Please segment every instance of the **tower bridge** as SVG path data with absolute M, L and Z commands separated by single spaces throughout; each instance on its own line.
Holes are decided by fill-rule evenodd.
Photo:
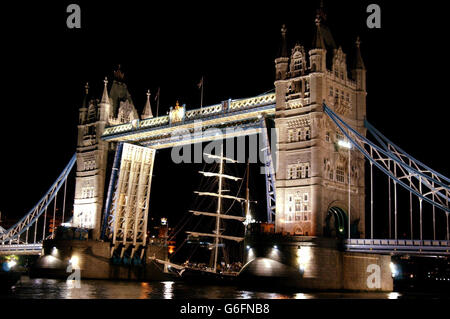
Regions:
M 338 238 L 343 244 L 344 253 L 365 253 L 363 258 L 374 260 L 386 266 L 384 259 L 366 255 L 414 254 L 450 255 L 449 226 L 449 214 L 450 180 L 409 155 L 376 130 L 366 119 L 366 71 L 357 39 L 355 47 L 355 60 L 351 69 L 347 68 L 347 59 L 342 47 L 336 47 L 328 30 L 322 26 L 318 16 L 313 44 L 309 51 L 298 43 L 288 54 L 285 27 L 281 29 L 281 48 L 279 57 L 275 61 L 275 91 L 271 93 L 243 99 L 230 99 L 217 104 L 190 110 L 178 104 L 163 116 L 153 117 L 149 94 L 141 116 L 137 112 L 121 71 L 117 69 L 111 88 L 105 78 L 101 100 L 91 96 L 87 84 L 85 97 L 79 112 L 78 137 L 76 155 L 40 202 L 14 226 L 0 234 L 0 254 L 29 254 L 37 252 L 48 237 L 46 230 L 48 210 L 76 163 L 75 193 L 72 226 L 80 230 L 90 230 L 87 236 L 81 231 L 71 234 L 71 238 L 87 239 L 108 244 L 108 257 L 142 259 L 148 246 L 147 223 L 155 150 L 229 138 L 258 134 L 261 138 L 264 160 L 261 164 L 266 180 L 267 222 L 274 223 L 276 232 L 304 241 L 313 238 Z M 374 210 L 373 181 L 374 168 L 387 177 L 389 190 L 389 224 L 394 219 L 394 233 L 387 238 L 375 238 L 374 216 L 385 213 Z M 398 194 L 400 190 L 410 193 L 410 239 L 398 238 Z M 433 238 L 425 238 L 423 233 L 424 205 L 432 206 Z M 277 131 L 270 144 L 267 120 L 273 120 Z M 436 223 L 436 214 L 444 215 L 446 223 Z M 419 220 L 419 234 L 413 232 L 415 221 Z M 365 200 L 370 201 L 370 213 L 365 211 Z M 365 178 L 366 162 L 370 171 L 370 179 Z M 413 199 L 419 202 L 419 210 L 413 209 Z M 370 229 L 366 229 L 366 216 L 370 216 Z M 52 215 L 55 222 L 56 203 Z
M 176 110 L 172 110 L 169 115 L 141 120 L 137 120 L 133 123 L 127 123 L 106 128 L 102 136 L 103 140 L 111 142 L 133 142 L 157 149 L 167 148 L 200 142 L 222 139 L 238 136 L 260 133 L 261 129 L 261 118 L 275 117 L 275 93 L 244 99 L 234 100 L 230 99 L 219 104 L 186 111 L 184 107 L 180 107 Z M 204 130 L 215 128 L 222 129 L 209 135 L 203 134 Z M 180 139 L 181 134 L 191 133 L 192 139 Z M 240 128 L 235 132 L 225 128 Z M 175 117 L 179 113 L 183 115 L 179 117 Z

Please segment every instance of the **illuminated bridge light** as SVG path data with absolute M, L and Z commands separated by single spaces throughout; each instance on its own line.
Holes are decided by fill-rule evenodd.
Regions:
M 399 273 L 399 270 L 397 265 L 391 262 L 390 265 L 391 274 L 393 278 L 397 277 Z
M 69 262 L 75 267 L 78 267 L 79 265 L 79 257 L 75 255 L 73 256 L 72 256 Z
M 339 146 L 349 149 L 351 149 L 351 143 L 347 141 L 341 140 L 339 140 L 338 143 Z

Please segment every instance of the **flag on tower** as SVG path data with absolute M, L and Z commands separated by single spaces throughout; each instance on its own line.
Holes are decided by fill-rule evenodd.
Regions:
M 159 86 L 157 92 L 155 96 L 155 102 L 158 98 L 159 99 L 160 92 L 160 88 Z
M 200 88 L 201 90 L 201 97 L 200 106 L 202 109 L 203 103 L 203 86 L 204 88 L 203 75 L 199 83 L 197 85 L 199 90 Z
M 203 87 L 203 75 L 200 81 L 197 85 L 199 89 Z
M 157 99 L 157 107 L 156 112 L 156 116 L 157 118 L 159 114 L 159 110 L 160 94 L 160 88 L 159 86 L 157 92 L 155 96 L 155 102 Z

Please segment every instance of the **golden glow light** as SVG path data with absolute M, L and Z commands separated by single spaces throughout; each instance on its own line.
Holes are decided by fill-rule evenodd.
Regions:
M 79 265 L 79 257 L 75 255 L 73 255 L 70 260 L 69 262 L 73 265 L 72 266 L 78 267 Z
M 245 225 L 247 225 L 255 222 L 255 220 L 249 212 L 246 216 L 246 218 L 243 223 Z
M 53 247 L 51 253 L 52 256 L 54 256 L 58 255 L 58 249 L 55 247 Z
M 297 260 L 299 267 L 299 268 L 301 271 L 305 271 L 309 262 L 310 262 L 311 256 L 311 248 L 306 246 L 303 246 L 297 250 Z

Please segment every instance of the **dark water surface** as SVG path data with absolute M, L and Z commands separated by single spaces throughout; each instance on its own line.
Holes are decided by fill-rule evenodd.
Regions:
M 160 282 L 139 282 L 92 280 L 82 280 L 79 289 L 73 283 L 64 280 L 32 278 L 23 275 L 20 281 L 7 293 L 0 293 L 0 298 L 31 299 L 190 299 L 194 298 L 203 299 L 253 299 L 257 298 L 270 299 L 443 299 L 450 299 L 450 294 L 430 293 L 395 292 L 387 293 L 345 292 L 314 292 L 303 293 L 299 291 L 282 292 L 278 291 L 261 291 L 232 286 L 221 286 L 189 285 L 183 282 L 164 281 Z

